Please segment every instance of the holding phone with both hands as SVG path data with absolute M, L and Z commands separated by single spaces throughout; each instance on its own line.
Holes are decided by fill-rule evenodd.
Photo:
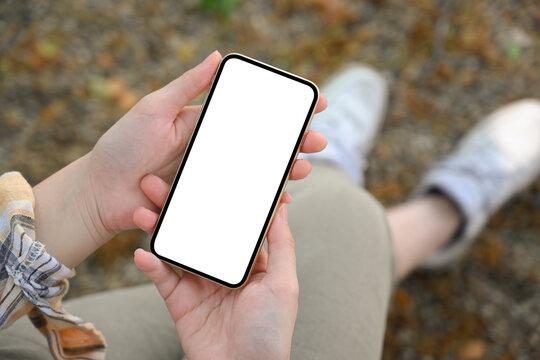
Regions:
M 288 179 L 289 174 L 316 107 L 319 96 L 318 88 L 309 81 L 239 54 L 229 54 L 223 58 L 214 78 L 197 124 L 156 226 L 151 242 L 151 250 L 159 259 L 228 287 L 239 287 L 245 283 L 267 231 Z

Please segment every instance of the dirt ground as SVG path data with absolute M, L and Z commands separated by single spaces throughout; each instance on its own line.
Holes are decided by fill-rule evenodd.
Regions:
M 264 0 L 104 1 L 46 1 L 0 1 L 0 172 L 19 169 L 33 185 L 90 150 L 100 135 L 142 96 L 173 79 L 217 48 L 223 54 L 238 51 L 322 83 L 331 73 L 350 62 L 364 62 L 381 70 L 390 81 L 389 113 L 371 158 L 367 176 L 368 189 L 387 206 L 405 200 L 429 165 L 449 152 L 468 129 L 499 105 L 523 97 L 540 96 L 540 3 L 534 0 L 478 1 L 454 0 L 373 0 L 369 1 L 337 0 Z M 468 256 L 445 273 L 417 273 L 397 287 L 392 302 L 384 350 L 384 359 L 540 359 L 540 180 L 529 189 L 515 198 L 494 216 Z M 79 267 L 77 276 L 72 282 L 71 297 L 145 282 L 146 278 L 133 266 L 132 253 L 137 246 L 147 246 L 147 238 L 137 230 L 121 234 Z

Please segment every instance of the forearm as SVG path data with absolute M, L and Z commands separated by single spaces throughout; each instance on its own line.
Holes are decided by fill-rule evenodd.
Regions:
M 87 166 L 89 154 L 87 154 L 52 175 L 33 188 L 35 199 L 35 217 L 36 239 L 45 245 L 48 252 L 62 263 L 71 268 L 76 266 L 113 236 L 115 234 L 103 225 L 95 198 Z

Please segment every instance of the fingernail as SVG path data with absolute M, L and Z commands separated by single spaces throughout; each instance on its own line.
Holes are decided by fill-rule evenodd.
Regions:
M 220 53 L 216 50 L 214 51 L 205 58 L 206 59 L 202 62 L 204 63 L 208 62 L 207 61 L 215 56 L 216 56 L 216 52 L 218 54 Z
M 285 204 L 283 204 L 280 209 L 279 211 L 279 215 L 283 222 L 287 224 L 288 224 L 288 216 L 287 205 Z

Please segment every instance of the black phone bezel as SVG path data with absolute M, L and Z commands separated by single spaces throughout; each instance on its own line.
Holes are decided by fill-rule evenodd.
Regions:
M 217 70 L 192 135 L 168 195 L 151 238 L 150 247 L 152 253 L 161 260 L 187 271 L 210 280 L 221 285 L 231 288 L 237 288 L 242 286 L 248 278 L 272 217 L 288 177 L 290 171 L 302 142 L 302 139 L 313 114 L 319 98 L 319 91 L 316 85 L 309 81 L 300 77 L 237 53 L 234 53 L 224 56 Z M 223 69 L 226 63 L 229 59 L 238 59 L 296 81 L 308 86 L 313 90 L 314 94 L 313 100 L 308 111 L 303 125 L 283 176 L 271 206 L 248 265 L 241 281 L 236 284 L 232 284 L 170 259 L 157 253 L 154 247 L 155 241 L 180 177 L 206 112 L 209 105 Z

